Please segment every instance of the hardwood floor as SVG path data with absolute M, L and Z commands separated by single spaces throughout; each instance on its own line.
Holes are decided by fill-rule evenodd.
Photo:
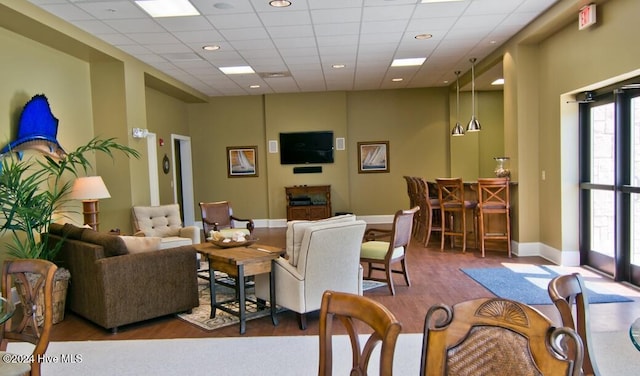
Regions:
M 414 241 L 408 251 L 407 259 L 412 286 L 405 285 L 401 275 L 395 275 L 396 296 L 391 296 L 385 287 L 365 292 L 365 296 L 371 297 L 388 307 L 403 324 L 403 333 L 422 333 L 425 313 L 431 305 L 440 303 L 451 304 L 475 298 L 493 296 L 490 292 L 465 275 L 460 269 L 466 267 L 495 267 L 504 262 L 545 265 L 550 263 L 539 257 L 519 257 L 507 258 L 505 251 L 488 251 L 485 258 L 480 258 L 480 252 L 469 247 L 464 255 L 459 249 L 439 251 L 439 239 L 436 235 L 429 248 L 423 248 L 420 242 Z M 51 341 L 116 340 L 219 337 L 231 337 L 240 336 L 237 324 L 232 326 L 208 332 L 177 318 L 173 315 L 126 326 L 119 329 L 118 333 L 113 334 L 68 311 L 63 322 L 54 325 Z M 590 308 L 592 331 L 628 330 L 630 323 L 640 316 L 640 298 L 631 303 L 592 304 Z M 248 321 L 245 336 L 257 336 L 318 335 L 318 313 L 313 313 L 308 316 L 308 329 L 304 331 L 299 330 L 296 315 L 288 311 L 278 314 L 279 325 L 274 327 L 269 317 Z M 259 228 L 254 231 L 261 243 L 283 247 L 285 242 L 285 228 L 269 229 Z M 558 323 L 559 317 L 552 305 L 534 306 Z

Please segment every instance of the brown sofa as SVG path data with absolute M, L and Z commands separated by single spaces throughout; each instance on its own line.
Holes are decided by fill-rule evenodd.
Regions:
M 47 246 L 52 247 L 58 242 L 64 242 L 58 255 L 57 265 L 70 269 L 71 277 L 66 306 L 73 312 L 113 332 L 120 326 L 179 312 L 189 311 L 199 305 L 197 285 L 196 251 L 192 245 L 130 254 L 124 241 L 121 237 L 74 226 L 69 224 L 62 225 L 52 224 L 47 235 L 49 239 Z

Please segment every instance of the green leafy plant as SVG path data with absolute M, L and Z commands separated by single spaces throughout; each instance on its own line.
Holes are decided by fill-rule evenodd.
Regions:
M 14 243 L 8 245 L 8 255 L 19 258 L 42 259 L 53 261 L 60 248 L 62 242 L 50 249 L 47 246 L 47 236 L 40 239 L 39 235 L 48 231 L 48 227 L 54 221 L 54 215 L 65 214 L 64 206 L 70 201 L 68 197 L 73 185 L 73 179 L 68 178 L 72 176 L 77 177 L 80 171 L 88 172 L 92 167 L 91 163 L 87 158 L 90 153 L 99 152 L 106 154 L 113 158 L 113 153 L 117 151 L 136 158 L 140 156 L 136 150 L 116 142 L 115 138 L 103 139 L 96 138 L 57 159 L 45 154 L 43 158 L 30 157 L 21 161 L 14 152 L 2 159 L 0 174 L 0 222 L 0 234 L 10 233 Z

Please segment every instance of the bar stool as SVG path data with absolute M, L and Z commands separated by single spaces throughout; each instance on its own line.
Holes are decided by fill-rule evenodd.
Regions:
M 482 257 L 485 257 L 485 240 L 506 240 L 507 244 L 508 256 L 511 257 L 511 243 L 510 220 L 510 200 L 509 179 L 505 177 L 503 178 L 478 178 L 478 205 L 481 247 Z M 486 233 L 489 215 L 504 215 L 506 229 L 504 233 Z
M 423 230 L 421 231 L 422 237 L 420 238 L 423 242 L 424 247 L 427 247 L 430 240 L 431 232 L 434 231 L 439 232 L 443 230 L 440 224 L 440 202 L 438 198 L 431 197 L 429 187 L 429 183 L 423 178 L 416 177 L 415 180 L 418 186 L 418 200 L 417 205 L 420 206 L 420 226 Z
M 409 200 L 409 207 L 413 208 L 414 207 L 420 205 L 419 202 L 420 201 L 418 184 L 416 180 L 419 178 L 408 176 L 402 176 L 406 181 L 407 185 L 407 189 Z M 419 212 L 414 215 L 412 231 L 412 235 L 417 239 L 422 239 L 424 235 L 422 233 L 422 227 L 420 226 L 421 218 Z
M 441 234 L 441 250 L 444 250 L 445 236 L 455 237 L 456 236 L 462 237 L 462 251 L 466 252 L 466 240 L 467 236 L 466 225 L 466 212 L 469 210 L 475 211 L 478 202 L 464 199 L 464 186 L 461 178 L 438 178 L 436 181 L 438 188 L 438 197 L 440 202 L 441 220 L 442 229 Z M 460 231 L 456 231 L 454 217 L 457 213 L 460 217 L 461 228 Z M 474 233 L 475 245 L 477 249 L 477 222 L 474 214 L 474 224 L 473 229 Z M 452 248 L 453 246 L 453 238 L 452 239 Z

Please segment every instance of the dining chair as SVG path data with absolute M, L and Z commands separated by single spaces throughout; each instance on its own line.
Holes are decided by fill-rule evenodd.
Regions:
M 475 210 L 477 206 L 477 201 L 473 200 L 465 200 L 464 184 L 461 178 L 437 178 L 436 181 L 438 188 L 438 197 L 440 205 L 442 230 L 441 233 L 441 250 L 444 250 L 445 240 L 446 236 L 450 236 L 452 240 L 452 248 L 454 243 L 453 237 L 462 237 L 462 251 L 466 252 L 467 228 L 467 211 L 471 210 L 473 215 L 474 223 L 473 229 L 476 249 L 477 247 L 477 224 L 475 216 Z M 455 215 L 459 216 L 459 221 L 454 220 Z M 460 230 L 455 230 L 457 222 Z
M 205 238 L 209 237 L 210 231 L 221 231 L 225 237 L 231 237 L 234 232 L 242 232 L 247 236 L 251 235 L 255 227 L 252 219 L 241 218 L 234 216 L 231 204 L 227 201 L 219 201 L 215 202 L 200 202 L 199 205 L 201 209 L 202 222 Z M 236 228 L 235 223 L 236 221 L 241 222 L 246 222 L 246 228 Z
M 403 275 L 407 285 L 411 286 L 406 263 L 406 252 L 412 236 L 413 218 L 415 214 L 421 208 L 417 206 L 408 210 L 400 210 L 395 213 L 393 223 L 391 229 L 386 229 L 372 228 L 367 230 L 364 237 L 365 239 L 361 246 L 360 261 L 368 265 L 366 279 L 386 282 L 391 294 L 395 296 L 395 290 L 392 276 L 394 273 Z M 385 273 L 385 278 L 372 277 L 372 271 L 381 271 Z M 393 269 L 393 264 L 400 263 L 401 269 Z M 377 240 L 386 237 L 390 237 L 389 241 Z
M 420 371 L 421 375 L 437 376 L 448 375 L 508 375 L 512 376 L 529 375 L 543 375 L 547 376 L 562 375 L 579 376 L 583 358 L 582 340 L 572 329 L 565 327 L 554 327 L 549 319 L 537 310 L 525 304 L 501 298 L 481 298 L 458 303 L 452 306 L 441 304 L 430 307 L 425 318 Z
M 6 297 L 12 297 L 12 287 L 15 286 L 22 301 L 15 307 L 21 311 L 17 312 L 1 326 L 0 335 L 0 354 L 4 355 L 9 341 L 29 342 L 35 345 L 32 354 L 32 362 L 0 362 L 0 375 L 24 375 L 39 376 L 41 372 L 41 360 L 48 347 L 53 323 L 53 293 L 54 275 L 58 267 L 51 262 L 39 259 L 15 259 L 4 261 L 2 271 L 2 295 Z M 38 306 L 42 307 L 42 312 L 39 312 Z
M 477 182 L 478 200 L 478 204 L 477 208 L 479 219 L 479 227 L 482 257 L 485 257 L 485 240 L 506 240 L 507 246 L 508 257 L 511 257 L 511 246 L 510 193 L 509 178 L 504 177 L 502 178 L 479 178 Z M 488 233 L 487 228 L 490 218 L 495 218 L 499 216 L 503 216 L 505 232 L 498 232 Z
M 550 297 L 560 314 L 563 325 L 577 331 L 581 338 L 584 346 L 584 361 L 582 367 L 583 375 L 600 375 L 595 358 L 595 352 L 593 348 L 593 342 L 590 335 L 588 293 L 582 277 L 579 273 L 568 274 L 555 277 L 551 280 L 548 286 L 548 292 Z
M 402 328 L 401 324 L 389 310 L 380 303 L 364 296 L 333 291 L 324 291 L 322 298 L 319 327 L 319 341 L 320 345 L 319 358 L 319 376 L 327 376 L 332 374 L 333 367 L 332 358 L 332 339 L 334 318 L 338 318 L 347 330 L 350 340 L 352 352 L 352 368 L 349 375 L 367 375 L 369 362 L 373 351 L 381 342 L 379 368 L 379 376 L 391 376 L 393 372 L 393 362 L 396 343 Z M 364 347 L 361 346 L 360 337 L 358 329 L 360 323 L 366 324 L 369 330 L 373 331 L 366 340 Z

